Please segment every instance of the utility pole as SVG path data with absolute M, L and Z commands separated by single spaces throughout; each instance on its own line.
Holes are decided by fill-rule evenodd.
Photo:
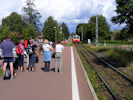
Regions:
M 83 25 L 81 28 L 82 35 L 81 33 L 81 39 L 83 43 Z
M 98 46 L 98 15 L 96 13 L 96 23 L 95 23 L 91 21 L 88 21 L 96 25 L 96 30 L 95 37 L 96 41 L 95 42 L 96 46 Z
M 57 40 L 56 33 L 56 27 L 54 27 L 55 29 L 55 46 L 57 44 Z
M 98 46 L 98 15 L 96 13 L 96 46 Z

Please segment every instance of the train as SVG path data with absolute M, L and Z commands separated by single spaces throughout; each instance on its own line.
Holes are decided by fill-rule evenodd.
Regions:
M 78 35 L 74 35 L 73 38 L 73 43 L 79 43 L 80 41 L 80 36 Z

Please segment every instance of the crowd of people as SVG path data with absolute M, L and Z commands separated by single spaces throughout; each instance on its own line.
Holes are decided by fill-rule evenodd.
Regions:
M 28 71 L 36 72 L 35 65 L 35 64 L 39 62 L 39 55 L 40 43 L 37 37 L 36 36 L 35 40 L 31 38 L 29 40 L 25 40 L 25 42 L 23 39 L 19 41 L 19 42 L 16 48 L 19 51 L 16 51 L 17 57 L 14 57 L 13 51 L 11 50 L 15 47 L 14 46 L 13 42 L 12 42 L 10 37 L 6 37 L 6 38 L 1 44 L 2 54 L 4 58 L 3 71 L 3 80 L 5 80 L 7 79 L 6 74 L 7 67 L 9 66 L 10 71 L 11 75 L 10 74 L 10 79 L 15 79 L 17 75 L 17 71 L 19 71 L 23 72 L 25 70 L 24 65 L 24 50 L 26 51 L 27 55 L 27 59 Z M 64 47 L 61 43 L 61 40 L 58 40 L 58 42 L 55 47 L 55 49 L 53 48 L 52 43 L 47 40 L 49 39 L 45 39 L 43 43 L 42 49 L 43 51 L 44 70 L 44 72 L 49 72 L 50 70 L 50 63 L 52 63 L 52 57 L 53 51 L 55 54 L 55 73 L 57 73 L 58 71 L 58 64 L 59 66 L 59 72 L 61 73 L 62 73 L 62 69 L 63 53 L 62 54 Z

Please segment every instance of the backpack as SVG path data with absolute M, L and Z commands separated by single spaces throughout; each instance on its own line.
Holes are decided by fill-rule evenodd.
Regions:
M 10 68 L 6 68 L 6 70 L 5 75 L 6 79 L 10 79 L 11 75 L 11 73 L 9 69 Z
M 28 40 L 25 40 L 24 43 L 24 48 L 27 48 L 28 46 Z
M 17 55 L 21 55 L 21 50 L 20 46 L 17 46 L 16 49 L 16 53 Z
M 27 48 L 26 49 L 27 54 L 33 54 L 34 52 L 32 49 L 32 45 L 29 44 Z

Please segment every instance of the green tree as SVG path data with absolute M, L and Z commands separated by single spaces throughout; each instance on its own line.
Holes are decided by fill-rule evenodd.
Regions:
M 22 32 L 22 26 L 23 28 L 22 24 L 22 20 L 20 15 L 15 12 L 12 12 L 10 15 L 2 19 L 2 27 L 4 27 L 6 25 L 10 27 L 10 31 Z
M 42 32 L 43 32 L 45 38 L 48 39 L 49 41 L 55 41 L 55 28 L 54 27 L 56 27 L 56 34 L 57 34 L 57 37 L 59 33 L 59 27 L 58 27 L 57 21 L 54 20 L 52 16 L 50 16 L 45 20 L 45 22 L 44 22 L 44 27 L 43 27 Z M 58 37 L 57 38 L 58 38 Z
M 25 40 L 29 39 L 30 37 L 35 38 L 37 36 L 37 32 L 34 28 L 32 24 L 29 24 L 31 25 L 27 28 L 23 29 L 22 39 L 23 38 Z
M 63 35 L 64 33 L 64 38 L 67 39 L 68 39 L 69 35 L 69 31 L 68 28 L 64 22 L 61 24 L 62 30 Z
M 10 32 L 11 39 L 14 41 L 19 40 L 14 32 L 12 32 L 11 34 Z
M 0 24 L 0 34 L 1 34 L 3 30 L 2 31 L 2 26 Z
M 111 19 L 111 20 L 113 23 L 121 25 L 121 24 L 125 23 L 127 25 L 123 28 L 127 30 L 128 30 L 128 34 L 132 34 L 133 28 L 133 10 L 132 12 L 133 8 L 133 0 L 116 0 L 116 8 L 115 12 L 117 13 L 117 16 L 113 16 Z
M 86 40 L 87 38 L 86 39 L 87 27 L 88 27 L 88 24 L 78 24 L 76 28 L 76 34 L 81 36 L 80 37 L 82 36 L 82 28 L 83 28 L 83 39 Z M 81 38 L 80 38 L 81 39 Z
M 58 41 L 60 39 L 62 42 L 64 39 L 64 34 L 62 33 L 60 34 L 58 34 L 57 39 Z
M 116 29 L 111 31 L 113 31 L 113 35 L 114 34 L 120 33 L 121 30 Z
M 110 39 L 111 38 L 110 25 L 106 22 L 106 18 L 104 16 L 100 15 L 100 17 L 98 14 L 98 38 L 99 40 Z M 95 40 L 96 26 L 97 25 L 93 23 L 96 23 L 96 16 L 92 16 L 90 19 L 89 23 L 87 27 L 87 30 L 86 37 L 92 40 Z
M 128 39 L 127 34 L 127 30 L 122 30 L 118 33 L 116 33 L 115 38 L 118 40 L 125 40 L 126 39 L 127 40 Z
M 3 28 L 3 30 L 1 34 L 0 35 L 0 39 L 2 40 L 6 38 L 7 36 L 11 36 L 10 32 L 11 34 L 10 27 L 5 24 Z
M 34 27 L 37 32 L 39 32 L 40 28 L 38 27 L 42 24 L 40 24 L 40 20 L 38 20 L 42 17 L 38 11 L 38 10 L 35 9 L 35 5 L 33 1 L 35 0 L 26 0 L 26 6 L 22 8 L 22 17 L 24 21 L 25 22 L 26 22 L 28 26 L 31 24 L 33 24 Z

